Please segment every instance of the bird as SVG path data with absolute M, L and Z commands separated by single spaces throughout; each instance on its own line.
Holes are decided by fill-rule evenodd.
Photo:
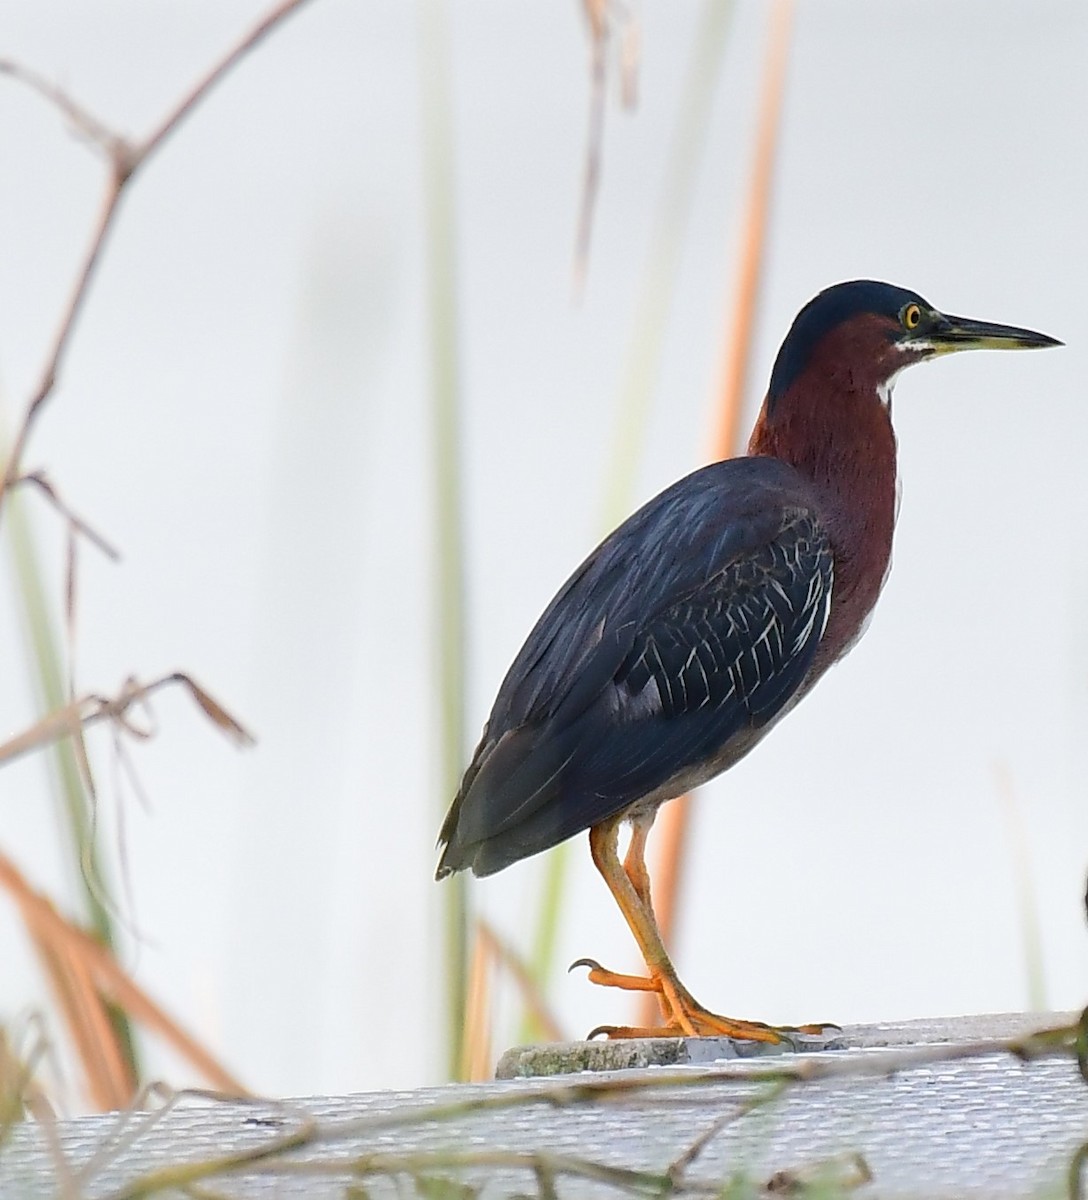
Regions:
M 600 1026 L 589 1036 L 722 1036 L 772 1043 L 821 1026 L 779 1026 L 718 1015 L 698 1002 L 680 980 L 657 928 L 644 852 L 658 807 L 720 774 L 748 754 L 862 636 L 888 575 L 897 510 L 897 444 L 891 418 L 893 386 L 904 368 L 965 349 L 1049 348 L 1063 343 L 1032 330 L 943 314 L 914 291 L 875 280 L 851 280 L 825 288 L 799 311 L 776 356 L 746 454 L 706 465 L 668 487 L 629 517 L 586 558 L 547 606 L 508 670 L 440 833 L 437 880 L 464 869 L 484 877 L 588 830 L 591 855 L 642 953 L 647 975 L 623 975 L 583 958 L 591 983 L 657 994 L 663 1025 L 651 1031 L 627 1025 Z M 626 855 L 620 859 L 620 830 L 631 826 Z

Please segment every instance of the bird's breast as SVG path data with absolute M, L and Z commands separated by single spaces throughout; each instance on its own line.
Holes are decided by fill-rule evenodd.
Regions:
M 873 611 L 890 571 L 897 502 L 897 489 L 893 458 L 890 469 L 877 478 L 871 476 L 850 498 L 836 497 L 825 506 L 823 516 L 828 529 L 834 556 L 834 582 L 829 619 L 814 665 L 817 674 L 842 657 L 857 643 L 868 627 Z

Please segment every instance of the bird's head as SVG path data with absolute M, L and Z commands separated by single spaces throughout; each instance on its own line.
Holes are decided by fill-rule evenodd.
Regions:
M 781 400 L 796 389 L 875 394 L 886 406 L 896 377 L 907 366 L 942 355 L 968 349 L 1023 349 L 1061 345 L 1056 339 L 1030 330 L 943 314 L 913 291 L 877 281 L 858 280 L 836 284 L 821 292 L 800 310 L 780 349 L 771 376 L 766 405 L 767 416 L 771 416 Z

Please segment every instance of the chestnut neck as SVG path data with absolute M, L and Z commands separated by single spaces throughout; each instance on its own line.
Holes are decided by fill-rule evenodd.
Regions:
M 810 481 L 836 558 L 832 610 L 825 636 L 826 654 L 832 661 L 848 648 L 877 599 L 889 567 L 896 506 L 896 441 L 888 409 L 879 390 L 895 372 L 896 360 L 874 352 L 871 327 L 863 322 L 848 322 L 826 334 L 802 372 L 782 396 L 766 398 L 749 443 L 749 455 L 770 456 L 786 461 Z

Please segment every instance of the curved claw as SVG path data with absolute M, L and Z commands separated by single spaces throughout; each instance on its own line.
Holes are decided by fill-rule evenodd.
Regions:
M 678 1035 L 663 1027 L 644 1027 L 601 1025 L 591 1030 L 586 1036 L 586 1040 L 593 1040 L 599 1036 L 603 1036 L 608 1039 L 631 1039 L 668 1038 Z
M 584 967 L 592 971 L 603 971 L 604 969 L 598 961 L 588 957 L 583 957 L 572 962 L 568 968 L 568 973 L 572 972 L 577 968 Z

